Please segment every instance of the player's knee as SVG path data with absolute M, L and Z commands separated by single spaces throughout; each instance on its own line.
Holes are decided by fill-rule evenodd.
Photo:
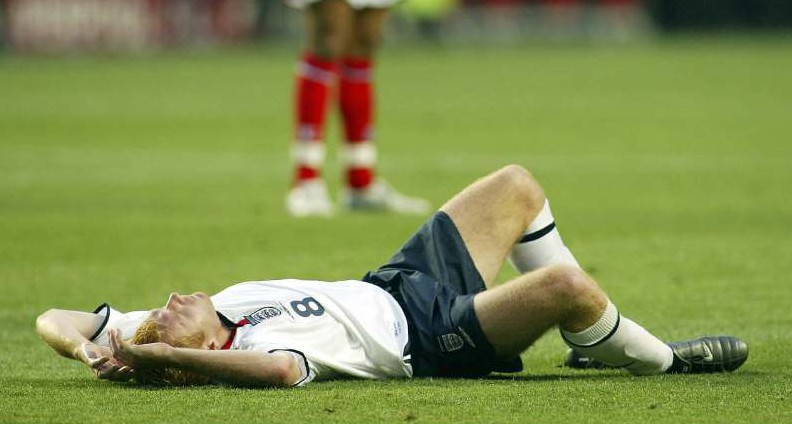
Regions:
M 548 274 L 546 280 L 547 284 L 553 292 L 554 297 L 560 302 L 571 307 L 584 306 L 589 306 L 593 303 L 600 303 L 604 297 L 604 294 L 594 280 L 589 277 L 586 273 L 577 267 L 566 265 L 555 265 L 545 270 Z
M 496 174 L 501 179 L 505 181 L 503 182 L 514 188 L 526 190 L 536 185 L 536 182 L 532 174 L 525 168 L 519 165 L 512 164 L 504 167 L 497 171 Z
M 526 168 L 521 165 L 515 164 L 510 164 L 501 168 L 499 171 L 500 172 L 520 178 L 532 177 L 530 172 Z
M 524 205 L 536 205 L 540 207 L 544 202 L 544 194 L 541 187 L 533 176 L 528 170 L 521 166 L 512 164 L 504 167 L 496 172 L 501 184 L 505 184 L 511 196 L 517 201 Z
M 381 37 L 378 33 L 364 32 L 356 35 L 353 41 L 353 45 L 349 53 L 356 57 L 370 58 L 374 56 L 380 43 Z
M 337 59 L 341 57 L 344 52 L 348 37 L 346 29 L 336 27 L 331 25 L 324 25 L 317 28 L 316 33 L 312 41 L 312 51 L 315 55 L 329 59 Z

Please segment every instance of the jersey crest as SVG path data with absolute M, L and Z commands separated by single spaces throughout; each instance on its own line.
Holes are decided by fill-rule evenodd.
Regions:
M 254 326 L 264 321 L 282 316 L 285 312 L 284 308 L 279 304 L 270 305 L 260 308 L 249 315 L 244 316 L 244 317 L 248 324 Z

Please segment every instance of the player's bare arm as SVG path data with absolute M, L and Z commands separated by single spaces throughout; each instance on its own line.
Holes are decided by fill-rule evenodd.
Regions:
M 192 372 L 205 376 L 214 381 L 245 387 L 290 387 L 299 381 L 303 374 L 295 358 L 283 354 L 252 351 L 206 350 L 174 347 L 166 343 L 154 343 L 139 345 L 134 345 L 123 339 L 119 330 L 110 330 L 110 340 L 113 357 L 119 362 L 134 369 L 155 368 L 174 368 Z
M 96 329 L 102 322 L 103 318 L 97 314 L 78 311 L 50 309 L 38 317 L 36 324 L 36 331 L 40 338 L 61 356 L 82 362 L 94 371 L 97 378 L 118 381 L 128 381 L 132 376 L 131 369 L 120 364 L 112 358 L 112 352 L 110 348 L 92 343 L 89 339 Z
M 101 317 L 91 313 L 56 309 L 50 309 L 38 317 L 36 324 L 37 335 L 60 355 L 71 359 L 82 360 L 80 345 L 89 342 L 88 338 L 94 330 L 101 322 Z

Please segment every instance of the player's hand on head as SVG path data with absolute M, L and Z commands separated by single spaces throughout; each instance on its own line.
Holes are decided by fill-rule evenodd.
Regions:
M 96 376 L 100 379 L 104 379 L 117 382 L 125 382 L 134 378 L 134 370 L 130 367 L 114 361 L 113 363 L 108 362 L 105 366 L 95 370 Z
M 81 344 L 75 353 L 76 358 L 88 366 L 94 369 L 106 363 L 107 361 L 112 359 L 112 350 L 106 346 L 101 346 L 90 342 L 86 342 Z
M 132 368 L 140 368 L 153 367 L 165 365 L 173 347 L 165 343 L 155 343 L 136 345 L 130 343 L 123 339 L 121 331 L 117 329 L 111 329 L 109 333 L 113 359 L 122 365 Z
M 133 371 L 130 367 L 121 364 L 113 358 L 113 353 L 110 347 L 98 345 L 93 343 L 88 342 L 82 344 L 77 353 L 78 359 L 90 367 L 96 376 L 100 379 L 105 379 L 113 381 L 128 381 L 134 376 Z

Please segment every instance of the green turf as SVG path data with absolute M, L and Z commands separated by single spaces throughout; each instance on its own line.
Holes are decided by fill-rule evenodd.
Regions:
M 789 280 L 792 270 L 792 198 L 792 41 L 781 39 L 684 40 L 639 46 L 534 45 L 507 49 L 385 49 L 378 70 L 381 170 L 397 187 L 439 203 L 476 177 L 512 161 L 527 166 L 544 182 L 564 237 L 585 267 L 599 280 L 623 311 L 667 340 L 728 332 L 747 338 L 752 350 L 748 363 L 734 375 L 633 378 L 618 372 L 576 372 L 558 368 L 565 347 L 552 333 L 525 354 L 526 371 L 515 377 L 476 380 L 350 381 L 317 383 L 295 391 L 270 391 L 217 388 L 153 390 L 95 381 L 81 365 L 56 357 L 33 333 L 34 318 L 48 307 L 89 309 L 108 299 L 120 310 L 160 305 L 170 291 L 216 290 L 239 280 L 297 277 L 333 280 L 357 277 L 383 261 L 423 220 L 418 217 L 341 215 L 332 220 L 292 220 L 281 209 L 289 172 L 290 96 L 293 52 L 277 48 L 136 58 L 66 59 L 0 57 L 0 336 L 0 422 L 437 422 L 792 422 L 792 291 Z M 336 188 L 339 165 L 331 160 L 326 170 Z

